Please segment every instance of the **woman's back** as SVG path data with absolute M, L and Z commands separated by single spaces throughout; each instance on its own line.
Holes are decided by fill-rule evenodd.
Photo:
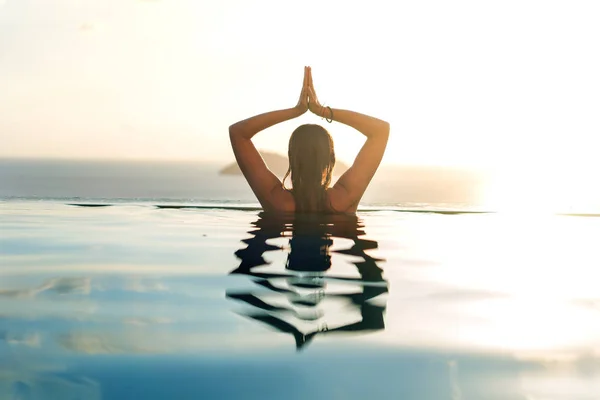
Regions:
M 359 203 L 357 202 L 349 207 L 345 207 L 346 201 L 345 202 L 346 194 L 341 192 L 333 187 L 331 187 L 326 190 L 324 199 L 320 207 L 313 209 L 305 210 L 305 212 L 341 213 L 352 213 L 356 212 Z M 264 211 L 287 212 L 303 212 L 297 208 L 295 198 L 292 191 L 283 188 L 281 193 L 277 196 L 274 192 L 274 195 L 279 198 L 276 200 L 277 207 L 266 207 Z
M 231 125 L 229 129 L 232 146 L 237 161 L 250 186 L 264 209 L 269 211 L 347 213 L 356 211 L 361 198 L 381 162 L 387 143 L 390 127 L 388 123 L 373 117 L 351 111 L 323 107 L 319 102 L 314 89 L 310 67 L 305 67 L 304 83 L 298 103 L 295 107 L 261 114 Z M 307 124 L 299 126 L 292 134 L 288 149 L 289 167 L 283 183 L 269 170 L 251 140 L 255 134 L 273 125 L 302 115 L 309 109 L 314 114 L 326 118 L 328 122 L 336 121 L 355 128 L 367 138 L 351 167 L 330 187 L 335 160 L 335 155 L 333 141 L 327 130 L 317 124 Z M 293 186 L 288 189 L 284 184 L 289 176 Z

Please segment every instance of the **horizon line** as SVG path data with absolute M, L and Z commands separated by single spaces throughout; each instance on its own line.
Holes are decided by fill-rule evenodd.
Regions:
M 123 158 L 101 157 L 79 157 L 43 156 L 0 156 L 0 161 L 54 161 L 61 162 L 102 162 L 149 163 L 153 162 L 160 163 L 169 163 L 174 164 L 178 163 L 217 164 L 227 165 L 235 162 L 235 157 L 228 160 L 204 160 L 200 158 Z M 491 167 L 450 164 L 412 163 L 395 163 L 383 161 L 379 167 L 410 167 L 433 168 L 447 168 L 473 170 L 485 170 Z M 270 150 L 267 150 L 263 152 L 280 155 L 286 158 L 285 154 Z M 352 163 L 342 159 L 338 161 L 348 165 L 352 165 Z

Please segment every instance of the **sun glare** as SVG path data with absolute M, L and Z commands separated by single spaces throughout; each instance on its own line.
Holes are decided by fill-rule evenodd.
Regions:
M 399 251 L 386 254 L 388 261 L 398 259 L 405 269 L 386 268 L 386 275 L 400 284 L 389 294 L 387 330 L 382 340 L 403 345 L 425 345 L 433 347 L 460 346 L 470 349 L 505 352 L 512 351 L 517 355 L 537 351 L 552 354 L 574 344 L 595 343 L 600 325 L 593 317 L 596 310 L 579 306 L 578 300 L 595 298 L 597 291 L 594 278 L 595 242 L 598 232 L 598 226 L 593 219 L 535 214 L 519 215 L 501 214 L 479 215 L 457 218 L 445 216 L 414 216 L 398 222 L 387 246 L 393 247 L 394 241 Z M 429 297 L 417 297 L 418 293 L 426 293 Z M 439 297 L 433 296 L 437 292 L 446 294 Z M 417 260 L 427 262 L 413 264 Z M 418 288 L 411 287 L 416 281 Z
M 552 169 L 548 168 L 542 171 L 524 166 L 520 168 L 493 174 L 489 178 L 488 183 L 482 191 L 482 204 L 487 209 L 498 212 L 516 214 L 588 213 L 597 213 L 600 209 L 600 188 L 592 183 L 593 179 L 587 174 L 582 174 L 582 169 L 572 165 L 571 167 L 563 166 L 560 174 L 556 168 Z

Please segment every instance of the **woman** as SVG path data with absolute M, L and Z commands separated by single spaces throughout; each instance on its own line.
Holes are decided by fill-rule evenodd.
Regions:
M 238 164 L 253 191 L 265 211 L 299 212 L 352 213 L 356 211 L 360 200 L 379 165 L 386 147 L 390 128 L 387 122 L 359 113 L 322 106 L 319 102 L 313 85 L 311 67 L 305 67 L 303 85 L 297 105 L 292 108 L 274 111 L 258 115 L 231 125 L 229 129 L 232 146 Z M 291 176 L 292 188 L 288 189 L 267 167 L 251 140 L 257 133 L 276 124 L 301 116 L 308 110 L 330 121 L 336 121 L 355 128 L 367 137 L 367 139 L 352 165 L 338 180 L 334 186 L 330 187 L 335 158 L 333 142 L 327 130 L 318 125 L 311 124 L 301 125 L 292 133 L 288 147 L 289 168 L 284 179 Z

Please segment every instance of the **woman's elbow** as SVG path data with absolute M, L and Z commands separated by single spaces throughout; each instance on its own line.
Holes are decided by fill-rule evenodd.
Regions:
M 231 140 L 233 140 L 240 137 L 240 130 L 236 125 L 238 124 L 234 124 L 230 126 L 229 127 L 229 135 Z
M 385 121 L 382 121 L 382 125 L 380 129 L 381 135 L 382 136 L 386 138 L 390 137 L 389 136 L 390 130 L 390 123 Z

